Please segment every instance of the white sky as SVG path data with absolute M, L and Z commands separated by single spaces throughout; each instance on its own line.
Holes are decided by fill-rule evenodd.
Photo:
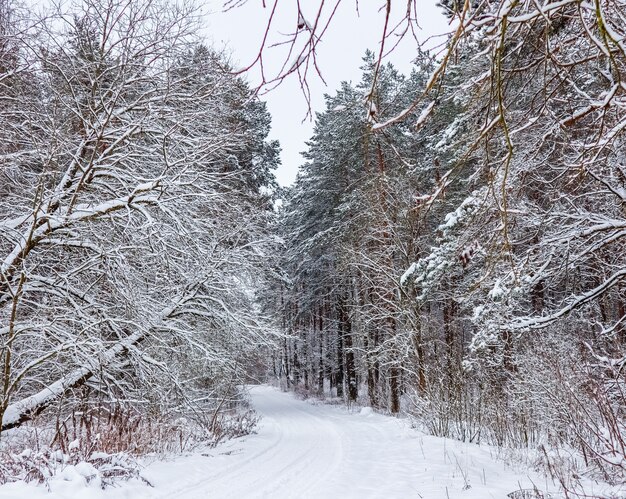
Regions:
M 359 81 L 363 54 L 368 48 L 378 53 L 379 41 L 384 26 L 384 2 L 380 0 L 360 0 L 358 16 L 355 0 L 343 0 L 340 5 L 329 29 L 318 47 L 318 62 L 327 87 L 314 73 L 310 73 L 309 81 L 313 111 L 322 111 L 324 107 L 323 93 L 333 94 L 342 81 Z M 304 120 L 307 112 L 307 106 L 295 74 L 278 87 L 260 97 L 266 101 L 272 117 L 272 130 L 270 138 L 279 140 L 282 148 L 282 165 L 276 173 L 278 182 L 285 186 L 293 183 L 302 160 L 300 153 L 306 149 L 305 141 L 309 139 L 312 133 L 313 122 L 309 119 Z M 242 6 L 222 13 L 223 0 L 204 0 L 208 27 L 206 35 L 216 48 L 226 47 L 232 54 L 232 61 L 235 67 L 245 67 L 254 60 L 259 49 L 273 0 L 266 0 L 268 8 L 263 9 L 261 0 L 249 0 Z M 435 4 L 436 0 L 418 0 L 418 21 L 422 27 L 421 40 L 448 32 L 450 28 L 440 9 Z M 270 35 L 272 43 L 286 39 L 281 34 L 294 33 L 297 22 L 297 0 L 281 0 Z M 408 38 L 387 58 L 402 71 L 408 74 L 415 52 L 415 42 Z M 277 71 L 284 61 L 285 53 L 284 46 L 268 50 L 265 56 L 266 69 Z M 322 0 L 301 0 L 301 6 L 307 19 L 311 24 Z M 392 5 L 392 16 L 403 16 L 407 1 L 396 0 Z M 249 71 L 246 77 L 253 87 L 260 82 L 258 71 Z M 326 0 L 329 11 L 335 5 L 334 1 Z M 443 42 L 443 38 L 438 38 L 432 45 Z

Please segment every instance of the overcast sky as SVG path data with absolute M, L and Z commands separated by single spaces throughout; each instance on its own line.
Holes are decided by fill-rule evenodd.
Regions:
M 333 94 L 342 81 L 359 81 L 363 54 L 368 48 L 378 52 L 378 45 L 384 22 L 384 12 L 379 9 L 385 3 L 379 0 L 360 0 L 358 15 L 355 0 L 344 0 L 340 5 L 329 29 L 318 47 L 318 62 L 327 86 L 314 74 L 310 75 L 309 81 L 313 111 L 322 111 L 324 107 L 323 93 Z M 305 141 L 311 137 L 313 122 L 305 118 L 308 108 L 295 75 L 261 97 L 267 104 L 272 117 L 272 127 L 271 138 L 280 140 L 282 165 L 276 173 L 280 185 L 292 184 L 302 160 L 300 153 L 306 149 Z M 204 11 L 207 16 L 207 36 L 217 48 L 226 47 L 231 54 L 233 64 L 237 67 L 247 66 L 254 60 L 261 44 L 270 8 L 263 9 L 261 0 L 249 0 L 242 6 L 222 13 L 223 0 L 206 0 Z M 418 20 L 422 29 L 420 38 L 425 41 L 430 37 L 446 33 L 450 29 L 435 0 L 418 0 Z M 296 0 L 284 0 L 279 3 L 279 9 L 270 34 L 272 43 L 286 39 L 284 34 L 294 33 L 298 18 Z M 387 59 L 392 62 L 402 71 L 408 73 L 415 53 L 415 42 L 407 38 Z M 268 72 L 277 71 L 285 58 L 285 47 L 278 47 L 268 51 L 265 57 Z M 312 22 L 321 0 L 303 0 L 301 4 L 308 21 Z M 255 87 L 260 81 L 258 71 L 252 70 L 245 77 Z M 406 8 L 406 2 L 395 1 L 392 5 L 392 16 L 402 16 L 402 11 L 393 12 L 393 5 L 398 9 Z M 329 12 L 335 2 L 327 1 Z M 433 45 L 443 41 L 440 36 Z

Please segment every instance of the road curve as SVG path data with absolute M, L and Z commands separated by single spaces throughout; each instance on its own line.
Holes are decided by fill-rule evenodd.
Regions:
M 156 499 L 283 499 L 379 498 L 474 499 L 505 498 L 509 492 L 520 487 L 532 487 L 530 477 L 514 472 L 495 460 L 488 448 L 425 435 L 410 428 L 405 421 L 376 414 L 368 410 L 353 412 L 344 408 L 300 400 L 292 395 L 267 386 L 255 386 L 250 391 L 252 404 L 262 418 L 256 434 L 229 442 L 207 456 L 175 460 L 164 475 L 158 471 L 163 465 L 146 470 L 157 486 L 148 497 Z M 180 480 L 163 482 L 158 475 L 180 477 Z M 531 481 L 537 484 L 540 479 L 534 476 Z

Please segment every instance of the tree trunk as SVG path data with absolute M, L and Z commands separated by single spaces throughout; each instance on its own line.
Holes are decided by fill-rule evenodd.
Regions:
M 338 329 L 337 334 L 337 367 L 335 375 L 335 379 L 337 394 L 338 397 L 343 397 L 344 393 L 343 388 L 344 377 L 343 342 L 343 337 L 341 329 Z
M 323 350 L 323 321 L 322 310 L 321 307 L 318 311 L 318 330 L 319 348 L 318 371 L 318 378 L 317 382 L 318 388 L 318 392 L 321 396 L 324 392 L 324 373 Z
M 342 298 L 340 306 L 340 326 L 344 340 L 345 350 L 345 363 L 348 386 L 348 401 L 356 401 L 358 394 L 358 390 L 354 355 L 353 348 L 352 327 L 351 320 L 346 309 L 346 301 Z

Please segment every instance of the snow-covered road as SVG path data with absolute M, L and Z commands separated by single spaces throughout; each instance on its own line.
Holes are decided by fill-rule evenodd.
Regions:
M 512 471 L 493 459 L 488 449 L 425 435 L 410 429 L 404 421 L 375 414 L 368 410 L 352 413 L 345 409 L 299 400 L 292 395 L 267 386 L 257 386 L 250 391 L 253 405 L 263 418 L 257 434 L 230 443 L 217 449 L 213 457 L 200 459 L 196 456 L 175 461 L 167 470 L 160 471 L 162 465 L 154 466 L 145 473 L 163 491 L 147 496 L 156 499 L 258 498 L 285 499 L 324 498 L 381 498 L 472 499 L 505 498 L 510 491 L 533 486 L 529 477 Z M 174 477 L 182 479 L 176 485 Z M 545 484 L 537 483 L 539 487 L 545 489 Z
M 251 389 L 252 404 L 262 417 L 257 433 L 241 439 L 232 440 L 207 453 L 197 453 L 167 461 L 151 463 L 142 473 L 156 487 L 150 488 L 138 483 L 127 483 L 104 492 L 95 487 L 76 489 L 76 483 L 52 483 L 53 494 L 45 493 L 43 487 L 28 486 L 23 488 L 0 487 L 0 498 L 57 499 L 81 498 L 116 499 L 225 499 L 269 498 L 273 499 L 338 498 L 378 498 L 473 499 L 504 498 L 513 490 L 532 487 L 534 481 L 540 489 L 546 490 L 546 485 L 540 478 L 513 471 L 493 458 L 488 448 L 425 435 L 410 429 L 405 421 L 376 414 L 367 409 L 355 413 L 343 408 L 299 400 L 292 395 L 267 386 L 258 386 Z M 26 495 L 10 495 L 22 490 Z

